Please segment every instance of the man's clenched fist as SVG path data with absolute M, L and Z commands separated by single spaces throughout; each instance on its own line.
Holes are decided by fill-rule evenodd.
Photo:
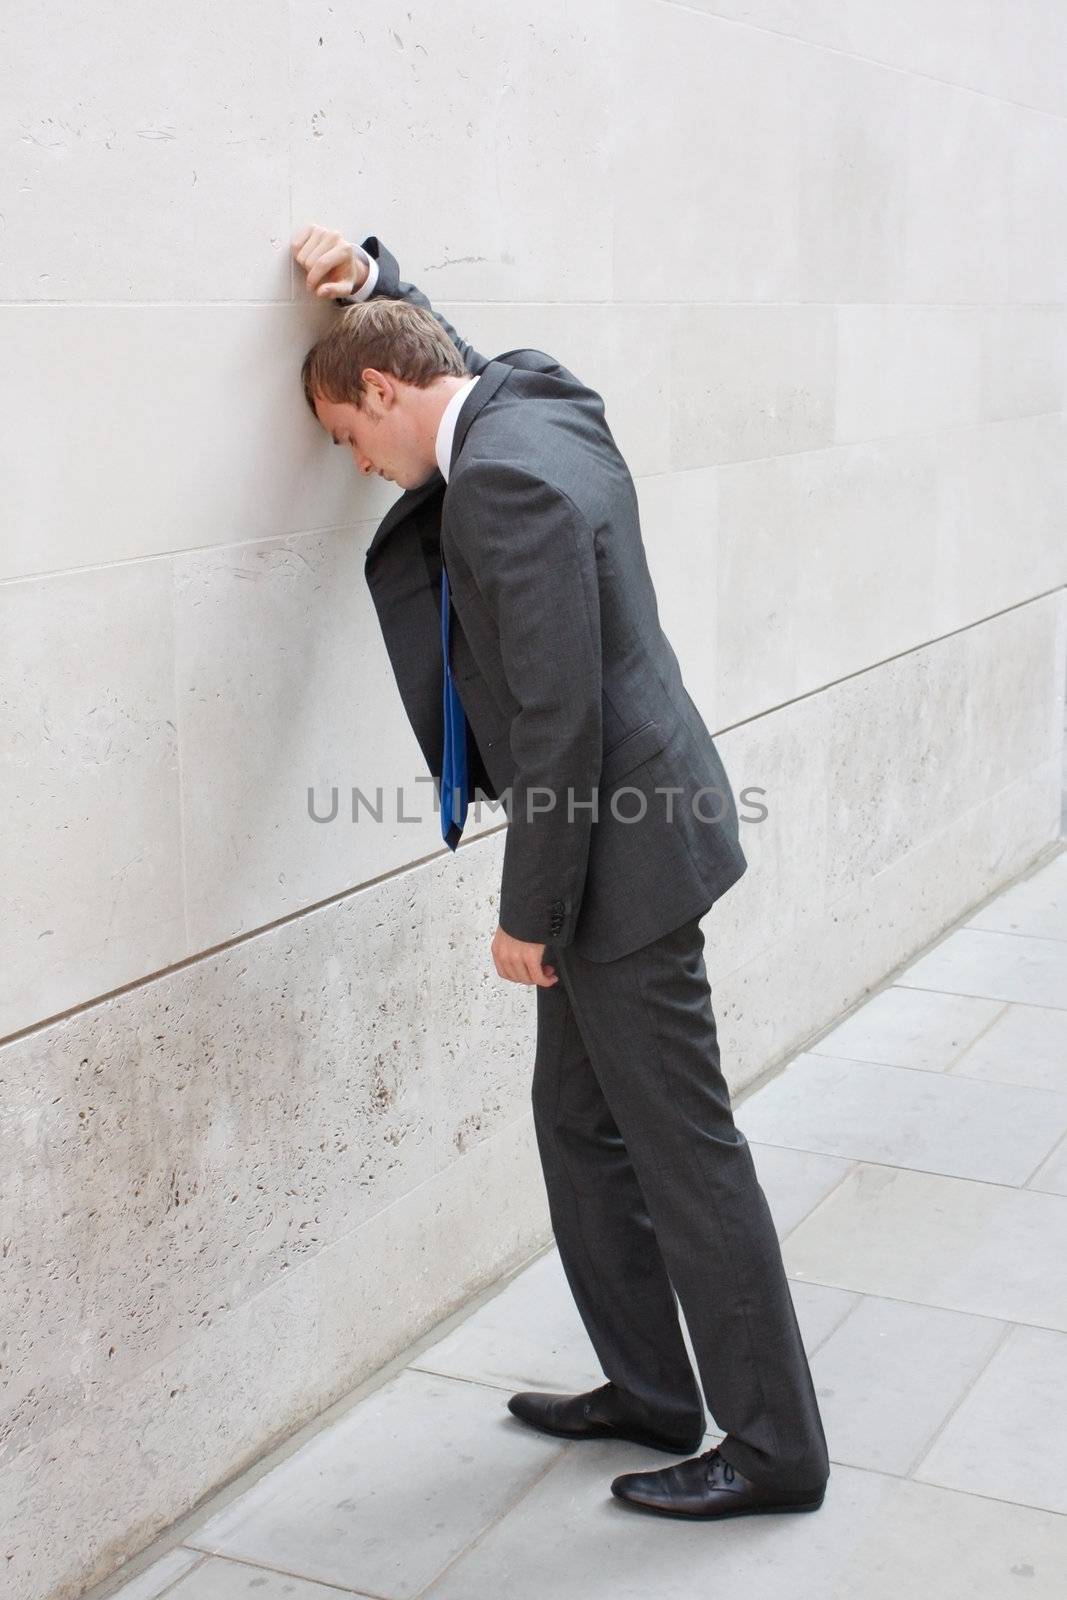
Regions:
M 492 956 L 499 976 L 509 980 L 539 986 L 551 986 L 559 980 L 553 966 L 544 966 L 542 960 L 546 944 L 528 942 L 515 939 L 498 926 L 492 942 Z
M 316 225 L 308 225 L 293 237 L 292 248 L 296 261 L 305 270 L 307 287 L 319 297 L 326 299 L 350 296 L 361 288 L 366 279 L 369 269 L 366 262 L 357 255 L 355 247 L 336 230 L 329 230 Z

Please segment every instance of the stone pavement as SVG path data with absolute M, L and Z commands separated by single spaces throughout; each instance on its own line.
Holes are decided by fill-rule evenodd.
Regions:
M 1059 1600 L 1067 1585 L 1067 850 L 973 914 L 762 1087 L 734 1102 L 775 1217 L 824 1418 L 833 1469 L 820 1511 L 695 1525 L 639 1514 L 610 1497 L 611 1477 L 671 1459 L 629 1444 L 563 1443 L 539 1436 L 509 1416 L 504 1402 L 515 1388 L 584 1389 L 603 1382 L 552 1251 L 419 1345 L 411 1361 L 289 1451 L 278 1453 L 175 1529 L 175 1545 L 134 1578 L 116 1576 L 95 1592 L 133 1600 L 319 1600 L 352 1595 L 407 1600 L 700 1600 L 720 1595 L 756 1600 L 897 1600 L 902 1589 L 924 1597 Z

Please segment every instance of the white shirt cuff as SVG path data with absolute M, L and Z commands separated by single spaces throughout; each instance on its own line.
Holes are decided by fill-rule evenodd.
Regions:
M 348 298 L 357 301 L 367 300 L 373 292 L 376 285 L 379 273 L 379 264 L 372 256 L 359 245 L 353 245 L 354 253 L 370 267 L 366 280 L 360 289 Z

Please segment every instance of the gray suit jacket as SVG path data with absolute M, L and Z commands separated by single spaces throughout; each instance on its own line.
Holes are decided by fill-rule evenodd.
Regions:
M 573 948 L 591 961 L 614 960 L 705 912 L 746 870 L 734 796 L 713 740 L 683 683 L 676 655 L 662 630 L 642 539 L 634 483 L 606 422 L 603 399 L 545 352 L 518 348 L 491 361 L 473 349 L 413 285 L 401 281 L 396 260 L 373 235 L 362 242 L 380 266 L 374 294 L 404 299 L 431 311 L 447 330 L 472 374 L 480 375 L 457 416 L 448 484 L 437 469 L 426 483 L 403 494 L 383 519 L 366 553 L 365 571 L 402 701 L 438 790 L 443 750 L 440 602 L 442 551 L 452 593 L 451 666 L 468 721 L 468 765 L 472 782 L 508 816 L 499 909 L 500 926 L 515 938 Z

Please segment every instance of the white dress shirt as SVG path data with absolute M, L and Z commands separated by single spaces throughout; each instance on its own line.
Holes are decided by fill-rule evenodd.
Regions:
M 455 392 L 450 399 L 441 418 L 436 438 L 436 456 L 441 475 L 448 481 L 455 429 L 459 411 L 470 390 L 478 380 L 478 376 L 471 376 Z M 373 292 L 377 282 L 379 269 L 377 261 L 359 245 L 354 245 L 354 249 L 357 256 L 369 265 L 368 275 L 360 290 L 348 298 L 357 301 L 367 300 Z
M 436 455 L 440 471 L 446 482 L 448 481 L 455 429 L 459 412 L 470 390 L 479 380 L 477 376 L 471 376 L 458 387 L 450 399 L 441 418 L 436 439 Z

